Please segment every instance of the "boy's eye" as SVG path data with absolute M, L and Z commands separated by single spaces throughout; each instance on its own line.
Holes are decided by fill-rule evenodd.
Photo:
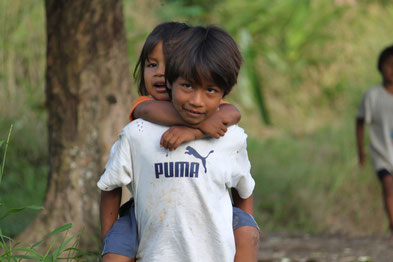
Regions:
M 192 85 L 188 83 L 183 83 L 182 86 L 187 89 L 191 89 L 192 87 Z
M 217 92 L 219 92 L 215 89 L 213 88 L 209 88 L 208 87 L 207 92 L 213 94 Z

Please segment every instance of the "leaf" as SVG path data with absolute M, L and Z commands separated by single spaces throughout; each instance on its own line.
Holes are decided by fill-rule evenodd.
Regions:
M 7 211 L 1 218 L 0 216 L 0 221 L 7 217 L 8 216 L 15 213 L 18 213 L 24 210 L 24 209 L 28 209 L 39 210 L 44 208 L 41 206 L 29 205 L 31 206 L 27 206 L 18 208 L 14 208 L 7 210 Z
M 68 224 L 63 225 L 57 228 L 47 235 L 47 237 L 57 234 L 61 233 L 62 232 L 66 231 L 72 228 L 72 223 L 68 223 Z
M 39 252 L 34 249 L 30 248 L 31 249 L 27 248 L 17 248 L 19 249 L 14 249 L 14 251 L 23 251 L 30 254 L 37 256 L 42 257 L 42 256 Z
M 40 257 L 29 255 L 12 255 L 13 259 L 14 258 L 29 259 L 38 260 L 40 261 L 42 257 L 40 255 Z

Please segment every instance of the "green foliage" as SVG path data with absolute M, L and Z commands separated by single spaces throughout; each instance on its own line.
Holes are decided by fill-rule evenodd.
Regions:
M 20 121 L 16 121 L 13 129 L 12 138 L 12 144 L 7 151 L 7 162 L 4 168 L 5 177 L 1 180 L 0 201 L 2 204 L 0 207 L 0 217 L 9 210 L 16 207 L 31 206 L 40 206 L 45 196 L 46 180 L 48 171 L 47 162 L 46 141 L 41 140 L 46 138 L 38 127 L 31 121 L 31 126 L 22 127 Z M 38 210 L 34 209 L 27 209 L 21 213 L 17 213 L 0 221 L 0 226 L 6 235 L 13 236 L 22 231 L 31 221 L 33 217 L 37 214 Z M 0 136 L 5 137 L 8 135 L 9 121 L 5 119 L 0 119 Z M 6 128 L 7 132 L 2 131 Z M 1 154 L 2 159 L 5 156 Z
M 257 67 L 255 49 L 250 48 L 250 37 L 247 31 L 242 31 L 241 38 L 241 48 L 245 57 L 245 68 L 248 77 L 249 83 L 251 87 L 254 100 L 255 101 L 262 118 L 266 125 L 271 125 L 270 117 L 265 99 L 262 88 L 263 85 L 261 81 L 262 81 L 257 70 Z
M 315 57 L 315 51 L 328 44 L 332 38 L 332 32 L 326 30 L 331 22 L 340 18 L 343 10 L 326 1 L 298 1 L 294 0 L 280 1 L 270 1 L 264 0 L 248 1 L 226 0 L 217 7 L 217 12 L 222 18 L 229 17 L 237 17 L 227 21 L 224 25 L 235 37 L 245 32 L 250 35 L 249 45 L 244 51 L 246 68 L 249 82 L 256 105 L 265 123 L 270 125 L 270 119 L 267 104 L 265 100 L 266 92 L 264 86 L 268 83 L 263 79 L 271 77 L 271 73 L 258 70 L 261 63 L 265 63 L 277 72 L 277 77 L 282 77 L 283 73 L 292 83 L 300 83 L 307 76 L 303 74 L 307 67 L 322 63 L 320 56 Z M 295 87 L 290 93 L 299 92 Z
M 10 238 L 2 234 L 0 229 L 0 246 L 3 250 L 0 256 L 0 261 L 22 261 L 26 259 L 38 261 L 45 261 L 49 262 L 63 260 L 68 261 L 81 260 L 82 252 L 76 248 L 79 240 L 79 234 L 76 234 L 70 237 L 66 237 L 68 232 L 72 227 L 72 224 L 67 224 L 57 228 L 47 235 L 40 241 L 28 247 L 20 247 L 23 243 L 19 242 L 15 242 Z M 52 241 L 49 248 L 42 254 L 36 248 L 45 241 L 52 237 L 56 237 Z
M 248 146 L 253 175 L 257 185 L 254 193 L 255 197 L 256 217 L 262 228 L 267 231 L 287 231 L 295 233 L 306 232 L 310 233 L 333 232 L 350 232 L 354 233 L 361 229 L 362 233 L 381 232 L 387 227 L 386 223 L 369 223 L 374 219 L 380 221 L 385 221 L 380 194 L 380 187 L 376 178 L 369 166 L 364 170 L 358 170 L 356 156 L 353 123 L 349 121 L 341 125 L 322 128 L 311 134 L 303 135 L 288 135 L 266 139 L 262 141 L 250 139 Z
M 79 241 L 77 233 L 67 239 L 67 232 L 72 228 L 72 224 L 70 223 L 57 228 L 45 236 L 42 240 L 35 243 L 27 248 L 25 247 L 19 247 L 24 243 L 18 242 L 14 242 L 12 238 L 4 234 L 2 229 L 0 226 L 0 261 L 21 261 L 25 259 L 40 261 L 53 261 L 64 260 L 68 261 L 79 260 L 83 253 L 79 250 L 76 247 Z M 7 210 L 4 214 L 0 216 L 0 222 L 11 215 L 19 213 L 26 209 L 39 210 L 43 208 L 39 206 L 26 206 Z M 4 169 L 7 150 L 13 126 L 11 125 L 6 143 L 2 139 L 0 142 L 0 149 L 4 144 L 3 159 L 1 166 L 1 176 L 4 174 Z M 50 240 L 51 236 L 56 238 L 51 242 L 50 246 L 43 255 L 36 248 L 45 241 Z M 60 235 L 65 232 L 64 236 Z M 73 243 L 70 248 L 71 241 Z M 0 186 L 1 184 L 1 177 L 0 178 Z
M 7 152 L 6 178 L 2 180 L 2 190 L 0 190 L 0 200 L 3 204 L 0 208 L 0 214 L 4 214 L 10 208 L 28 205 L 40 205 L 43 200 L 48 167 L 47 158 L 46 113 L 44 109 L 45 43 L 45 24 L 44 1 L 5 0 L 0 2 L 0 84 L 1 88 L 0 95 L 0 137 L 6 137 L 10 124 L 14 122 L 13 139 L 12 146 Z M 29 209 L 22 213 L 18 213 L 1 221 L 0 226 L 4 229 L 3 233 L 13 236 L 27 226 L 37 211 Z

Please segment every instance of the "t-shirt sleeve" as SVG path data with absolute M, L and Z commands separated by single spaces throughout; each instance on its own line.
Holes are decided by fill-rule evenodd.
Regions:
M 109 159 L 105 167 L 105 171 L 100 178 L 97 185 L 101 190 L 106 191 L 110 191 L 116 188 L 125 186 L 132 182 L 133 177 L 132 174 L 132 169 L 131 148 L 128 140 L 126 136 L 124 131 L 120 134 L 118 139 L 112 147 L 110 153 Z
M 251 165 L 248 156 L 246 139 L 247 135 L 242 131 L 241 140 L 238 146 L 234 149 L 233 155 L 231 173 L 230 177 L 227 180 L 227 188 L 235 188 L 238 192 L 241 198 L 245 199 L 251 196 L 252 193 L 255 186 L 255 182 L 251 175 Z
M 362 119 L 364 119 L 367 124 L 370 124 L 372 119 L 371 118 L 371 105 L 370 92 L 366 92 L 363 96 L 361 103 L 360 103 L 357 115 L 357 118 Z
M 221 99 L 220 105 L 231 104 L 229 102 L 222 100 Z
M 148 96 L 141 96 L 137 98 L 136 98 L 133 103 L 131 107 L 130 113 L 129 114 L 129 118 L 130 122 L 136 119 L 133 118 L 133 114 L 136 108 L 142 103 L 146 101 L 149 101 L 154 100 L 152 97 Z

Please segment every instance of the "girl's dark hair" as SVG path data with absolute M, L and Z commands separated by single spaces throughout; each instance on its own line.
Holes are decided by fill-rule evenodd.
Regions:
M 163 41 L 163 47 L 164 57 L 167 57 L 169 52 L 168 41 L 179 36 L 183 32 L 189 28 L 189 26 L 183 23 L 175 22 L 167 22 L 159 24 L 153 30 L 148 36 L 145 42 L 135 68 L 133 75 L 135 80 L 138 84 L 138 91 L 140 95 L 148 95 L 145 85 L 144 78 L 144 74 L 145 62 L 148 58 L 149 55 L 157 44 L 161 41 Z
M 201 84 L 201 78 L 213 82 L 224 91 L 224 95 L 228 94 L 236 83 L 242 61 L 242 57 L 236 43 L 230 35 L 222 29 L 215 26 L 200 27 L 192 27 L 185 32 L 179 37 L 172 41 L 171 47 L 175 50 L 166 60 L 166 67 L 165 76 L 170 86 L 179 76 L 192 83 Z
M 381 53 L 379 57 L 377 66 L 380 73 L 382 73 L 382 68 L 386 60 L 391 56 L 393 56 L 393 45 L 386 47 Z

